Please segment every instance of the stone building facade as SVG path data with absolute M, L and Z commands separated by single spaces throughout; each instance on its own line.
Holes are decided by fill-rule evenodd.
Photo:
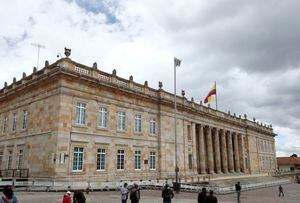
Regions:
M 29 169 L 29 178 L 75 178 L 90 179 L 102 181 L 112 180 L 155 179 L 174 178 L 175 170 L 174 105 L 173 101 L 174 95 L 164 91 L 161 82 L 158 89 L 150 88 L 147 82 L 143 85 L 134 82 L 132 77 L 128 80 L 118 77 L 115 70 L 110 74 L 97 69 L 97 64 L 90 67 L 75 62 L 68 58 L 63 58 L 53 64 L 45 63 L 45 67 L 38 71 L 34 69 L 32 75 L 26 76 L 24 72 L 22 79 L 18 81 L 14 78 L 13 83 L 9 85 L 5 84 L 0 93 L 0 167 L 2 171 L 9 169 Z M 272 126 L 267 126 L 247 119 L 246 114 L 242 117 L 218 111 L 190 101 L 183 95 L 177 97 L 177 138 L 179 178 L 199 176 L 203 174 L 250 174 L 272 172 L 276 170 L 275 142 Z

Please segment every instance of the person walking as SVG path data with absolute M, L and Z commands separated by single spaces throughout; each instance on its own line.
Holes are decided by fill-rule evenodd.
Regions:
M 121 187 L 121 202 L 123 203 L 127 203 L 128 196 L 128 192 L 127 183 L 124 183 L 123 187 Z
M 218 203 L 217 197 L 215 197 L 213 191 L 211 190 L 210 189 L 209 194 L 206 198 L 205 203 Z
M 81 191 L 75 191 L 73 197 L 73 203 L 85 203 L 86 201 L 86 199 L 83 192 Z
M 139 187 L 135 182 L 134 185 L 130 192 L 130 197 L 131 203 L 139 203 L 140 197 L 140 189 Z
M 242 188 L 241 187 L 240 182 L 236 182 L 238 183 L 235 185 L 235 188 L 237 196 L 237 203 L 240 203 L 240 199 L 241 191 Z
M 66 194 L 64 194 L 63 198 L 62 203 L 71 203 L 71 192 L 69 191 L 67 191 Z
M 279 197 L 282 195 L 284 198 L 283 188 L 280 184 L 279 186 Z
M 173 196 L 174 198 L 174 194 L 173 192 L 170 188 L 168 184 L 166 184 L 163 189 L 162 192 L 163 203 L 171 203 Z
M 4 186 L 3 191 L 4 197 L 3 195 L 0 199 L 0 203 L 19 203 L 19 202 L 16 196 L 14 195 L 13 190 L 11 186 Z
M 206 189 L 204 186 L 201 191 L 200 193 L 199 191 L 198 198 L 198 203 L 205 203 L 207 190 Z

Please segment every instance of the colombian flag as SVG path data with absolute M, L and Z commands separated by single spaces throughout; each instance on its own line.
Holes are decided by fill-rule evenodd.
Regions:
M 213 95 L 216 95 L 216 85 L 213 85 L 211 88 L 211 90 L 206 97 L 204 101 L 204 103 L 206 103 L 210 102 Z

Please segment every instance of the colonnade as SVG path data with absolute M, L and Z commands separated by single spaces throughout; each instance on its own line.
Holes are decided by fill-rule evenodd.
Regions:
M 204 174 L 208 173 L 211 174 L 218 173 L 216 174 L 225 173 L 236 173 L 245 172 L 246 167 L 245 158 L 245 135 L 232 131 L 209 126 L 205 125 L 196 124 L 196 135 L 198 152 L 197 157 L 198 165 L 198 169 L 199 173 Z

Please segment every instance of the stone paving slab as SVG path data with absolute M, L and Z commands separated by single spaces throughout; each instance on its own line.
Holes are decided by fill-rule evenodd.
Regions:
M 283 185 L 285 197 L 278 197 L 278 187 L 276 186 L 268 188 L 242 192 L 241 197 L 241 203 L 299 203 L 300 197 L 300 184 L 289 184 L 287 185 Z M 16 194 L 22 203 L 61 203 L 62 201 L 63 193 L 59 192 L 55 193 L 51 192 L 16 192 Z M 116 203 L 120 202 L 120 197 L 119 192 L 111 191 L 113 192 L 92 192 L 88 195 L 86 195 L 87 199 L 87 203 Z M 161 196 L 161 191 L 144 190 L 140 192 L 142 197 L 140 203 L 151 203 L 162 202 Z M 182 192 L 178 194 L 175 194 L 175 198 L 173 199 L 172 203 L 197 203 L 197 193 L 184 193 Z M 229 194 L 227 195 L 219 195 L 217 196 L 220 203 L 232 203 L 236 202 L 235 194 Z

